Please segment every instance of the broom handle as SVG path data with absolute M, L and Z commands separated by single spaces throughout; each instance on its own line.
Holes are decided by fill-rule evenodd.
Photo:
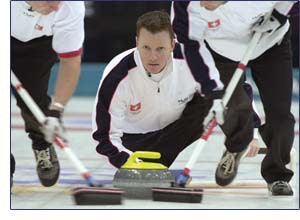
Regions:
M 13 71 L 11 71 L 11 83 L 21 98 L 30 110 L 34 116 L 41 125 L 46 121 L 46 117 L 39 107 L 28 93 L 21 83 L 15 75 Z M 54 141 L 56 145 L 62 149 L 63 149 L 67 156 L 73 163 L 83 178 L 87 181 L 88 185 L 93 186 L 93 182 L 94 182 L 90 174 L 87 169 L 86 169 L 82 163 L 74 153 L 60 138 L 56 137 Z
M 227 105 L 237 85 L 245 70 L 252 53 L 256 46 L 262 34 L 261 32 L 255 32 L 249 45 L 237 67 L 225 91 L 225 93 L 222 99 L 224 106 L 228 106 Z M 187 164 L 186 165 L 184 170 L 189 173 L 191 169 L 192 169 L 198 158 L 206 143 L 208 138 L 211 134 L 213 130 L 213 129 L 216 125 L 217 124 L 212 113 L 210 112 L 207 116 L 204 121 L 204 132 L 203 134 L 198 141 L 197 145 L 194 150 Z
M 26 105 L 30 110 L 39 123 L 39 124 L 43 124 L 45 122 L 46 118 L 42 111 L 40 109 L 32 98 L 24 88 L 20 81 L 18 79 L 15 75 L 13 71 L 11 71 L 11 83 L 19 95 Z

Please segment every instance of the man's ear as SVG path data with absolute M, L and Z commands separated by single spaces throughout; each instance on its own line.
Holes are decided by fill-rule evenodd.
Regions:
M 173 51 L 175 47 L 175 42 L 176 44 L 175 39 L 173 39 L 171 44 L 172 46 L 172 51 Z

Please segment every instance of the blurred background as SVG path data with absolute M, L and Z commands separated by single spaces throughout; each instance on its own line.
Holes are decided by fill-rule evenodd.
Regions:
M 164 10 L 169 12 L 171 7 L 171 2 L 167 1 L 154 1 L 126 2 L 122 1 L 110 2 L 105 1 L 103 2 L 85 2 L 86 8 L 85 28 L 86 34 L 84 50 L 85 50 L 83 61 L 88 62 L 108 62 L 117 54 L 135 46 L 135 25 L 138 17 L 146 12 L 154 10 Z M 293 17 L 290 19 L 293 29 L 293 38 L 294 64 L 297 68 L 299 65 L 299 17 Z
M 171 1 L 90 1 L 86 1 L 85 32 L 85 37 L 82 69 L 81 78 L 78 86 L 75 92 L 75 96 L 95 96 L 102 73 L 105 66 L 113 57 L 122 52 L 135 46 L 135 35 L 136 21 L 138 17 L 146 12 L 154 10 L 164 10 L 169 12 L 171 7 Z M 299 65 L 299 16 L 289 18 L 292 26 L 292 42 L 294 73 L 294 99 L 298 99 L 299 77 L 299 73 L 298 69 Z M 52 95 L 54 81 L 56 77 L 57 66 L 54 66 L 49 91 Z M 254 90 L 256 99 L 258 96 L 256 87 Z M 251 79 L 249 71 L 246 72 L 251 82 Z

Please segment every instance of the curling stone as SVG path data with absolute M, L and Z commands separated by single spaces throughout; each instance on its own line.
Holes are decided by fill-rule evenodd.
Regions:
M 152 187 L 170 187 L 170 183 L 174 181 L 174 177 L 171 172 L 167 167 L 159 163 L 147 162 L 142 161 L 139 159 L 159 159 L 161 155 L 157 152 L 143 151 L 135 151 L 123 166 L 115 173 L 113 181 L 113 186 L 119 188 L 123 189 L 125 192 L 124 196 L 127 198 L 138 199 L 152 199 Z

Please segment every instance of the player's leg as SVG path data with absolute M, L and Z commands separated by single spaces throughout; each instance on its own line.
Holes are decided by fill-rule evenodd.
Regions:
M 47 93 L 51 67 L 52 67 L 57 57 L 52 48 L 52 37 L 43 37 L 24 43 L 12 38 L 12 69 L 30 95 L 41 109 L 47 115 L 48 106 L 50 102 L 50 98 Z M 32 146 L 37 163 L 37 172 L 41 182 L 45 186 L 51 186 L 57 181 L 59 174 L 59 165 L 54 147 L 49 143 L 44 140 L 44 136 L 40 129 L 40 126 L 25 104 L 13 89 L 17 101 L 17 105 L 20 107 L 22 116 L 25 122 L 25 129 L 32 141 Z
M 293 78 L 292 73 L 292 63 L 289 33 L 287 33 L 280 45 L 276 45 L 262 55 L 262 56 L 255 60 L 253 67 L 253 77 L 258 88 L 264 108 L 266 118 L 265 123 L 260 128 L 260 134 L 268 149 L 268 152 L 262 162 L 261 171 L 263 177 L 269 185 L 269 188 L 273 195 L 291 195 L 294 193 L 288 183 L 293 176 L 293 172 L 285 166 L 290 162 L 290 152 L 293 146 L 294 134 L 294 129 L 295 119 L 291 112 L 292 88 L 292 82 Z
M 244 84 L 245 78 L 243 77 L 240 81 L 228 104 L 228 110 L 225 117 L 225 123 L 221 127 L 223 131 L 226 136 L 225 145 L 226 149 L 221 158 L 219 162 L 215 173 L 215 177 L 217 184 L 224 186 L 230 184 L 234 179 L 237 174 L 238 167 L 241 159 L 247 152 L 248 143 L 249 144 L 253 137 L 253 129 L 254 125 L 253 116 L 253 110 L 251 105 L 251 101 L 244 88 Z M 234 72 L 235 72 L 238 63 L 230 60 L 218 54 L 211 50 L 213 56 L 217 67 L 220 73 L 221 79 L 226 88 L 230 81 Z

